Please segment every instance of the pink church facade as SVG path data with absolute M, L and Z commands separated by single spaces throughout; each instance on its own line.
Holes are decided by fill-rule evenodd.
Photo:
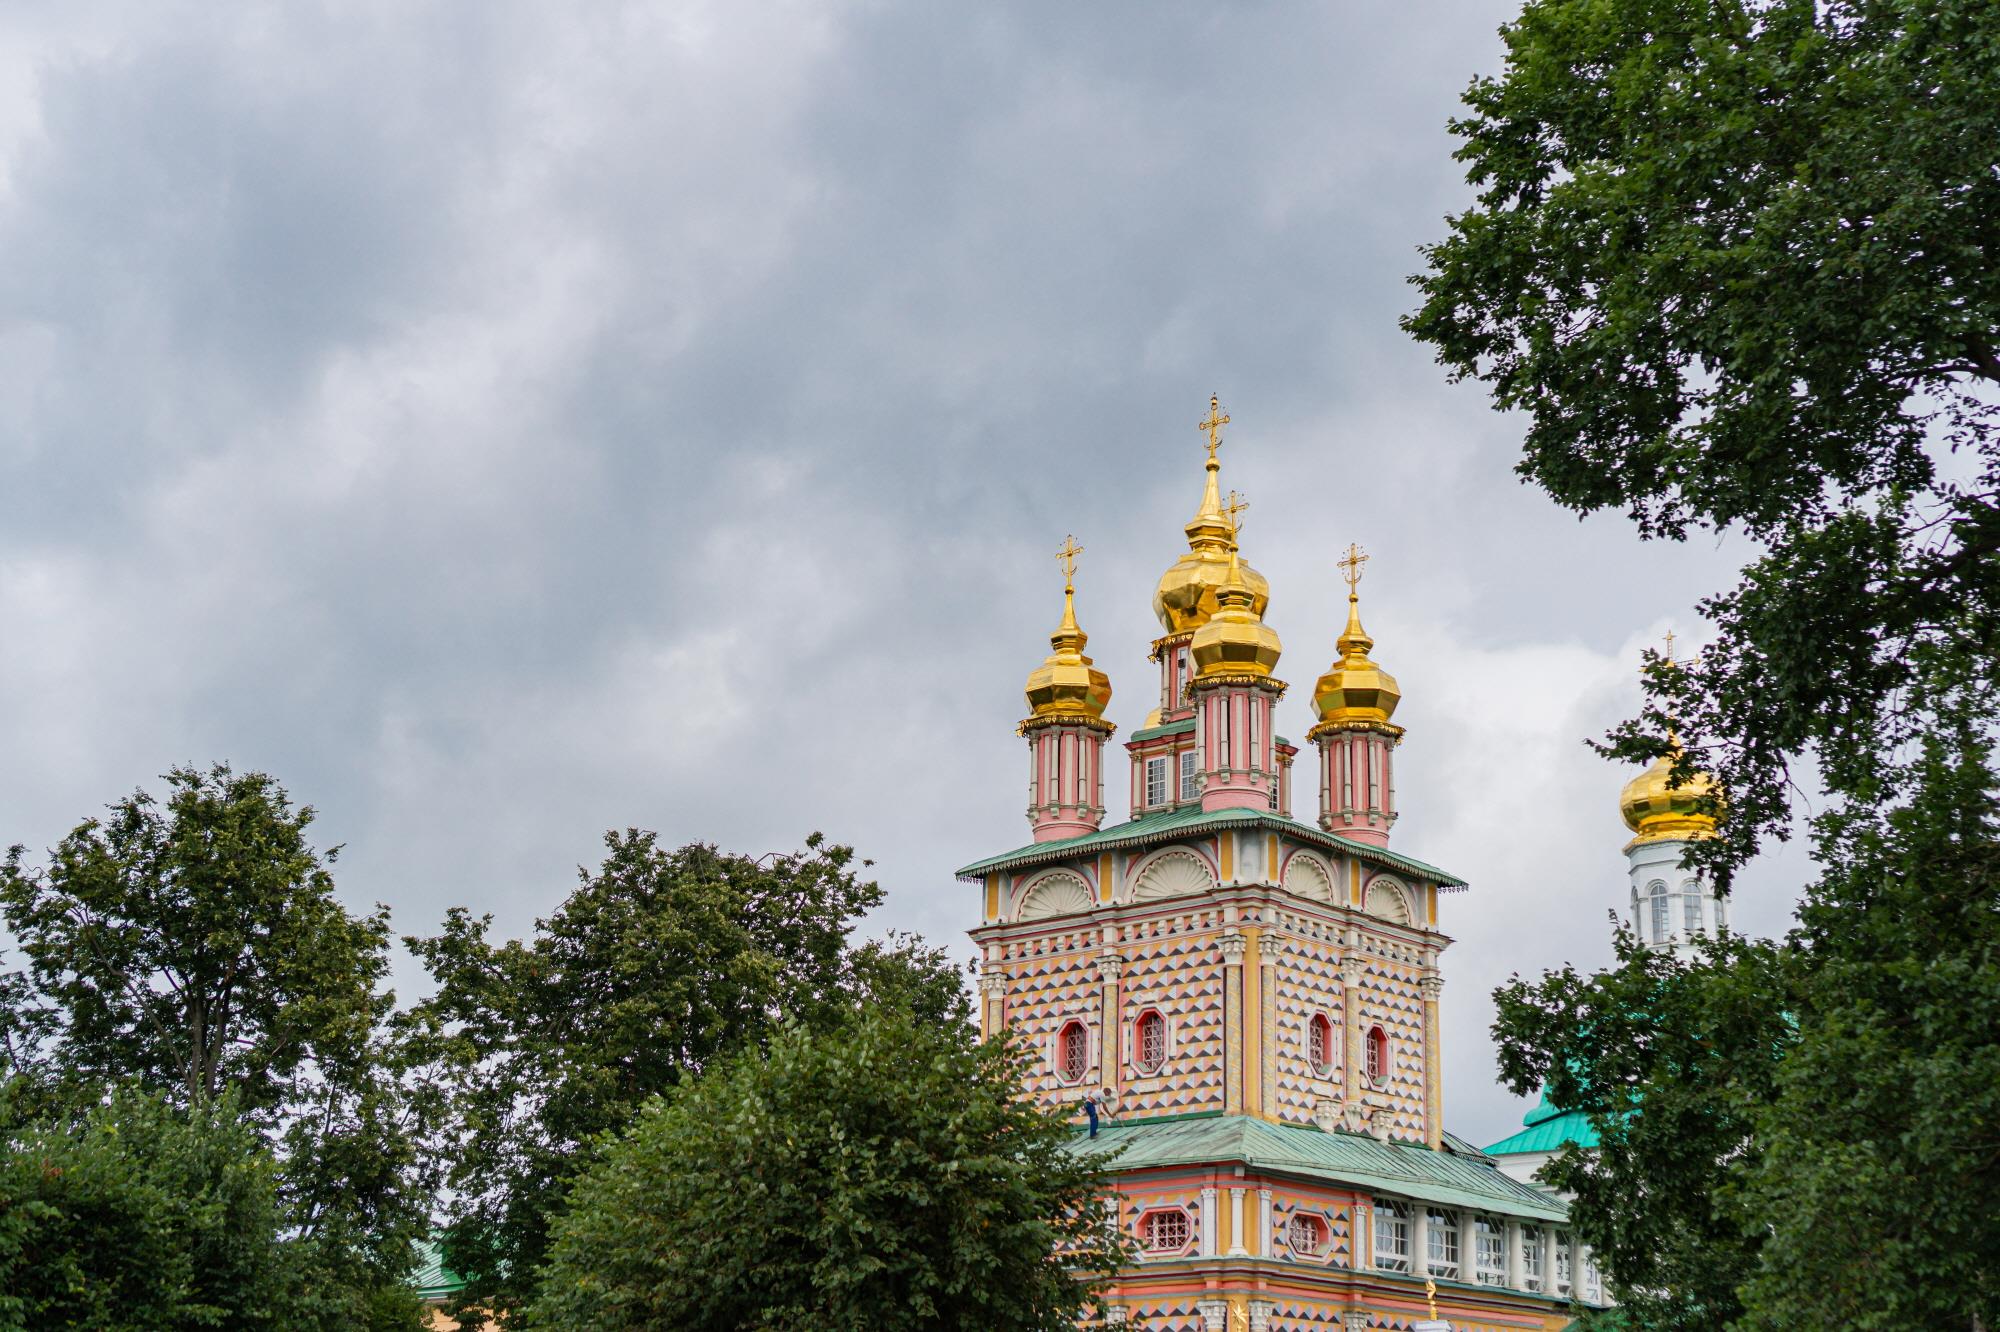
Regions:
M 1130 1235 L 1141 1256 L 1107 1291 L 1106 1322 L 1148 1331 L 1416 1328 L 1430 1317 L 1429 1282 L 1440 1318 L 1453 1329 L 1563 1328 L 1585 1289 L 1560 1200 L 1500 1172 L 1491 1159 L 1445 1131 L 1439 1052 L 1441 906 L 1465 881 L 1388 846 L 1395 813 L 1389 756 L 1401 739 L 1395 681 L 1370 660 L 1354 590 L 1364 556 L 1349 551 L 1350 622 L 1312 699 L 1319 785 L 1314 822 L 1291 816 L 1293 744 L 1279 735 L 1278 637 L 1263 620 L 1270 589 L 1240 558 L 1235 503 L 1221 500 L 1215 454 L 1221 413 L 1211 405 L 1207 491 L 1187 531 L 1189 550 L 1162 579 L 1154 600 L 1165 634 L 1152 645 L 1161 703 L 1127 744 L 1132 818 L 1103 826 L 1110 682 L 1088 659 L 1070 598 L 1049 659 L 1028 681 L 1032 843 L 959 871 L 978 890 L 981 1029 L 1012 1034 L 1033 1057 L 1024 1094 L 1068 1110 L 1095 1101 L 1104 1127 L 1076 1150 L 1117 1154 L 1107 1219 Z

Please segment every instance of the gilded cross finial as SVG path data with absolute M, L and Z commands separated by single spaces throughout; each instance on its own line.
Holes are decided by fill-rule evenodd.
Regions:
M 1211 410 L 1208 418 L 1197 426 L 1207 433 L 1208 462 L 1212 466 L 1216 464 L 1216 456 L 1221 440 L 1221 428 L 1230 422 L 1230 416 L 1220 411 L 1218 395 L 1211 395 Z
M 1240 522 L 1238 515 L 1249 507 L 1249 501 L 1232 489 L 1223 508 L 1234 534 L 1240 532 Z
M 1434 1278 L 1427 1276 L 1425 1284 L 1429 1314 L 1429 1319 L 1434 1322 L 1438 1320 L 1436 1296 L 1437 1287 Z
M 1065 541 L 1057 553 L 1057 559 L 1063 570 L 1067 590 L 1073 591 L 1073 577 L 1077 562 L 1076 557 L 1082 553 L 1084 548 L 1077 544 L 1073 534 L 1066 536 Z
M 1666 662 L 1671 665 L 1675 662 L 1674 650 L 1675 648 L 1676 636 L 1670 628 L 1664 635 L 1664 653 Z
M 1370 558 L 1357 544 L 1351 543 L 1345 555 L 1337 563 L 1337 567 L 1350 588 L 1350 600 L 1358 596 L 1357 588 L 1363 574 L 1363 568 Z

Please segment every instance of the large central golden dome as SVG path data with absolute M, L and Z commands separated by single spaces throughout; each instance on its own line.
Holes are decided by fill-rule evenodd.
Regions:
M 1220 495 L 1218 451 L 1221 425 L 1229 420 L 1219 412 L 1219 403 L 1212 396 L 1210 419 L 1201 426 L 1210 433 L 1204 495 L 1196 515 L 1184 528 L 1190 548 L 1159 580 L 1152 605 L 1166 636 L 1194 633 L 1220 609 L 1219 593 L 1230 576 L 1230 559 L 1237 554 L 1234 522 Z M 1266 577 L 1238 559 L 1239 579 L 1251 591 L 1251 608 L 1260 618 L 1268 608 L 1269 586 Z

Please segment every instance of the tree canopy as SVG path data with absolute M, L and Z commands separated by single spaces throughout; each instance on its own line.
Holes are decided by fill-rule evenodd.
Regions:
M 164 803 L 142 789 L 71 831 L 38 869 L 16 845 L 0 865 L 0 909 L 26 967 L 0 980 L 12 1096 L 59 1123 L 93 1112 L 109 1089 L 130 1084 L 198 1122 L 223 1100 L 277 1157 L 275 1183 L 294 1262 L 312 1265 L 298 1296 L 325 1305 L 336 1326 L 357 1326 L 377 1291 L 399 1286 L 414 1261 L 413 1243 L 426 1226 L 428 1199 L 414 1144 L 416 1126 L 386 1029 L 394 998 L 384 987 L 389 939 L 386 907 L 354 917 L 337 900 L 329 867 L 337 853 L 317 851 L 308 837 L 314 811 L 295 805 L 274 778 L 217 767 L 170 771 Z
M 452 1201 L 444 1244 L 447 1263 L 468 1279 L 463 1303 L 505 1309 L 525 1298 L 545 1257 L 550 1221 L 605 1137 L 627 1126 L 643 1105 L 738 1051 L 760 1045 L 787 1022 L 806 1030 L 829 1030 L 865 1001 L 915 1009 L 962 1027 L 971 1013 L 961 984 L 946 956 L 910 938 L 849 948 L 855 918 L 881 900 L 878 885 L 860 878 L 853 851 L 812 836 L 800 853 L 751 858 L 698 843 L 666 851 L 649 831 L 607 833 L 605 858 L 527 942 L 488 940 L 489 920 L 455 909 L 437 937 L 408 940 L 439 986 L 407 1019 L 415 1044 L 442 1079 Z
M 1802 759 L 1829 797 L 1809 821 L 1819 870 L 1787 938 L 1771 946 L 1728 941 L 1689 966 L 1623 946 L 1618 968 L 1591 978 L 1566 971 L 1502 989 L 1496 1031 L 1509 1084 L 1591 1114 L 1605 1148 L 1557 1161 L 1550 1179 L 1577 1192 L 1576 1228 L 1602 1254 L 1625 1328 L 1974 1327 L 1999 1322 L 1995 1075 L 2000 1068 L 2000 876 L 1995 873 L 1993 706 L 2000 679 L 2000 6 L 1980 0 L 1531 0 L 1505 30 L 1506 70 L 1473 83 L 1454 129 L 1478 199 L 1426 253 L 1422 306 L 1404 322 L 1456 376 L 1477 378 L 1526 423 L 1520 474 L 1578 513 L 1622 508 L 1648 538 L 1737 528 L 1757 551 L 1737 585 L 1703 601 L 1715 641 L 1681 668 L 1651 660 L 1646 713 L 1608 736 L 1607 753 L 1649 760 L 1686 741 L 1677 772 L 1715 771 L 1723 835 L 1689 854 L 1721 887 L 1764 839 L 1789 832 Z
M 788 1026 L 766 1044 L 664 1095 L 576 1186 L 572 1208 L 557 1223 L 550 1261 L 525 1326 L 598 1332 L 674 1327 L 694 1332 L 813 1328 L 833 1332 L 1070 1332 L 1088 1304 L 1094 1278 L 1125 1260 L 1124 1240 L 1104 1223 L 1098 1169 L 1065 1150 L 1074 1128 L 1019 1097 L 1020 1059 L 1000 1043 L 981 1044 L 962 1026 L 934 1024 L 885 1006 L 828 1033 Z

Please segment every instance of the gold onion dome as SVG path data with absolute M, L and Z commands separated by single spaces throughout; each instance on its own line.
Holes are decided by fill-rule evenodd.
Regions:
M 1318 720 L 1312 733 L 1338 729 L 1378 728 L 1401 732 L 1389 722 L 1401 699 L 1398 682 L 1368 656 L 1375 643 L 1362 626 L 1358 610 L 1358 583 L 1368 556 L 1353 543 L 1339 565 L 1349 586 L 1349 613 L 1346 627 L 1335 643 L 1340 655 L 1317 683 L 1313 703 Z
M 1218 452 L 1222 428 L 1231 418 L 1219 411 L 1219 400 L 1212 396 L 1210 417 L 1199 426 L 1209 435 L 1205 490 L 1199 510 L 1185 528 L 1190 549 L 1159 578 L 1153 608 L 1167 637 L 1194 632 L 1219 611 L 1221 588 L 1228 579 L 1231 560 L 1238 555 L 1232 507 L 1239 507 L 1232 493 L 1230 506 L 1225 506 L 1220 492 Z M 1260 617 L 1268 607 L 1269 585 L 1263 575 L 1247 565 L 1240 565 L 1240 578 L 1251 593 L 1251 609 Z
M 1670 787 L 1671 770 L 1681 750 L 1676 740 L 1674 752 L 1656 759 L 1645 771 L 1627 783 L 1620 794 L 1620 811 L 1627 826 L 1635 833 L 1635 843 L 1708 838 L 1716 834 L 1717 818 L 1699 808 L 1704 798 L 1714 796 L 1718 788 L 1711 774 L 1695 771 L 1681 787 Z
M 1113 693 L 1106 674 L 1093 666 L 1091 658 L 1083 653 L 1088 638 L 1078 625 L 1074 611 L 1074 580 L 1075 557 L 1083 549 L 1068 537 L 1058 556 L 1065 569 L 1065 604 L 1062 620 L 1051 636 L 1052 653 L 1026 678 L 1025 695 L 1031 715 L 1023 724 L 1076 721 L 1106 726 L 1101 720 Z
M 1269 678 L 1281 655 L 1281 642 L 1275 631 L 1264 623 L 1257 600 L 1233 544 L 1217 596 L 1218 608 L 1195 632 L 1190 645 L 1196 680 L 1239 675 Z

